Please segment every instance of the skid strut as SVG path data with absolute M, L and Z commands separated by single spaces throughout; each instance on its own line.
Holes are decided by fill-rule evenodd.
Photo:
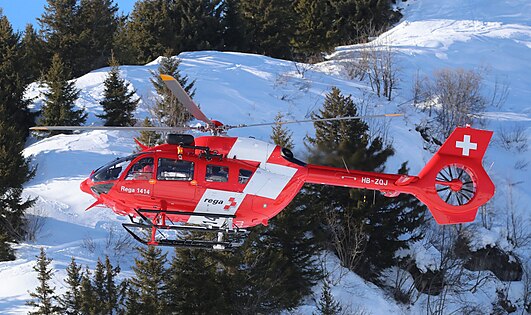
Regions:
M 137 223 L 131 216 L 131 223 L 123 223 L 122 225 L 127 232 L 132 235 L 134 239 L 146 245 L 209 249 L 222 250 L 230 250 L 240 246 L 247 235 L 247 231 L 233 226 L 233 216 L 224 214 L 219 215 L 213 214 L 206 214 L 175 211 L 145 210 L 140 209 L 135 211 L 140 219 Z M 180 215 L 191 216 L 213 219 L 217 219 L 222 218 L 226 220 L 226 224 L 221 228 L 210 226 L 175 224 L 169 219 L 168 215 Z M 169 233 L 163 233 L 160 231 L 176 231 L 171 233 L 174 237 L 170 237 Z M 154 216 L 148 219 L 147 214 Z

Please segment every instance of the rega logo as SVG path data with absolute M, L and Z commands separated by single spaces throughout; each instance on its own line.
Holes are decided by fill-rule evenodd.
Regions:
M 224 203 L 223 200 L 221 200 L 205 198 L 204 201 L 206 203 L 207 203 L 214 205 L 222 204 Z

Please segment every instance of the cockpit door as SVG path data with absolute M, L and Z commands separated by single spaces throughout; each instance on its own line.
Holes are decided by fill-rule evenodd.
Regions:
M 197 181 L 195 181 L 196 161 L 192 160 L 184 160 L 178 159 L 173 156 L 163 157 L 157 157 L 156 183 L 154 189 L 154 197 L 160 201 L 162 209 L 177 211 L 193 211 L 196 203 L 195 198 Z
M 153 197 L 155 161 L 154 157 L 150 155 L 142 155 L 133 161 L 123 178 L 119 181 L 119 185 L 117 188 L 118 192 L 124 200 L 133 199 L 139 208 L 148 209 L 152 209 L 154 205 L 152 195 Z

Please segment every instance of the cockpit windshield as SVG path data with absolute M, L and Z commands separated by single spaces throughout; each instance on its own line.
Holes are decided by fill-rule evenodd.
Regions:
M 124 172 L 131 160 L 135 159 L 139 154 L 135 154 L 127 157 L 122 158 L 118 158 L 97 169 L 91 176 L 91 179 L 95 182 L 107 181 L 114 180 L 118 179 L 123 172 Z

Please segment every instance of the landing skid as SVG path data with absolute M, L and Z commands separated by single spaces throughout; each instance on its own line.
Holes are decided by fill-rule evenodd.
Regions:
M 225 227 L 200 226 L 180 224 L 173 223 L 166 215 L 182 215 L 205 218 L 203 214 L 170 211 L 148 210 L 144 210 L 140 209 L 135 211 L 140 219 L 138 223 L 130 216 L 131 223 L 123 223 L 122 225 L 127 232 L 136 240 L 143 244 L 157 246 L 167 246 L 185 248 L 197 248 L 211 250 L 232 250 L 242 245 L 245 238 L 248 234 L 246 230 L 240 229 L 234 226 L 232 222 L 232 217 L 225 215 L 208 214 L 208 219 L 225 219 Z M 154 218 L 150 219 L 145 216 L 148 214 L 155 214 Z M 169 231 L 176 231 L 172 233 Z

